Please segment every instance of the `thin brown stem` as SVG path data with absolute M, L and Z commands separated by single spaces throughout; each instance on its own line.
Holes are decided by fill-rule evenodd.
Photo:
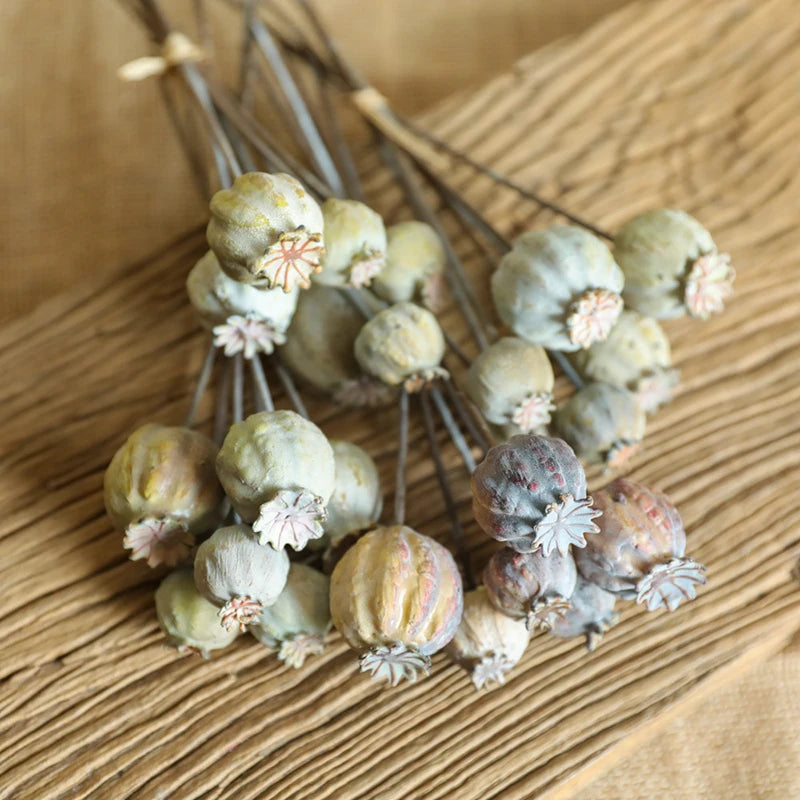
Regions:
M 406 505 L 406 474 L 408 450 L 409 406 L 409 395 L 404 387 L 400 393 L 399 406 L 398 451 L 397 457 L 395 483 L 394 514 L 395 525 L 404 525 Z
M 259 354 L 255 354 L 250 360 L 252 374 L 256 391 L 257 400 L 262 410 L 270 412 L 274 411 L 275 407 L 272 396 Z
M 458 560 L 464 573 L 464 580 L 467 590 L 475 588 L 476 584 L 469 553 L 448 477 L 441 455 L 435 429 L 428 390 L 424 389 L 421 393 L 421 401 L 423 416 L 423 421 L 433 460 L 437 477 L 450 522 L 451 536 Z
M 435 385 L 431 385 L 427 390 L 435 405 L 444 425 L 461 457 L 468 474 L 471 475 L 474 471 L 476 466 L 476 462 L 466 441 L 440 391 Z
M 303 402 L 300 394 L 289 371 L 285 365 L 277 352 L 272 354 L 272 360 L 277 374 L 296 412 L 305 418 L 310 419 L 309 414 Z
M 183 425 L 188 428 L 193 427 L 200 402 L 208 386 L 216 356 L 216 348 L 212 340 L 210 344 L 200 372 L 198 376 L 195 390 L 193 393 L 188 412 Z

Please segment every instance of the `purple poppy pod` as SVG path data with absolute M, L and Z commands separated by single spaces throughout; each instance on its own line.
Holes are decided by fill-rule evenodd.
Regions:
M 592 520 L 600 514 L 588 496 L 584 470 L 571 448 L 561 439 L 535 435 L 519 435 L 490 449 L 483 461 L 472 475 L 473 512 L 478 523 L 486 534 L 519 552 L 528 553 L 540 550 L 546 557 L 556 550 L 565 557 L 571 546 L 582 547 L 586 545 L 585 534 L 600 530 Z
M 538 629 L 549 630 L 557 617 L 562 616 L 570 607 L 569 599 L 575 589 L 577 578 L 577 570 L 572 556 L 555 554 L 545 557 L 540 550 L 534 553 L 520 553 L 507 546 L 495 552 L 484 570 L 483 579 L 490 600 L 494 607 L 511 617 L 524 619 L 529 630 Z
M 595 650 L 605 633 L 619 621 L 619 614 L 614 611 L 617 596 L 584 579 L 579 574 L 575 591 L 570 599 L 570 608 L 562 615 L 555 619 L 550 631 L 554 635 L 560 638 L 571 638 L 585 635 L 587 649 L 591 652 Z
M 669 498 L 663 492 L 623 479 L 617 479 L 596 494 L 596 501 L 603 514 L 600 520 L 601 535 L 590 539 L 586 550 L 576 555 L 578 569 L 584 577 L 606 590 L 625 598 L 630 598 L 652 610 L 665 607 L 672 611 L 684 600 L 694 599 L 697 586 L 705 583 L 704 566 L 685 555 L 686 535 L 679 513 Z

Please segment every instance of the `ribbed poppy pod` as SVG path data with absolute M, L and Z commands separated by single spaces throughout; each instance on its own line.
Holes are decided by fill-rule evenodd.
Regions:
M 380 215 L 363 203 L 355 200 L 336 198 L 329 198 L 322 205 L 325 251 L 320 260 L 321 271 L 315 278 L 316 282 L 329 285 L 350 285 L 357 288 L 369 285 L 372 279 L 385 265 L 387 244 L 387 236 L 383 221 Z
M 579 371 L 587 380 L 621 387 L 633 392 L 645 412 L 651 413 L 671 399 L 672 392 L 678 381 L 678 371 L 672 368 L 670 344 L 665 332 L 656 320 L 633 311 L 625 310 L 605 341 L 596 343 L 587 350 L 576 352 L 571 358 Z
M 568 399 L 554 414 L 554 429 L 575 451 L 580 458 L 589 463 L 604 463 L 611 469 L 621 469 L 626 467 L 631 457 L 636 453 L 645 434 L 646 415 L 636 396 L 625 388 L 600 383 L 592 383 L 586 385 Z
M 404 385 L 408 391 L 416 391 L 429 381 L 446 374 L 440 365 L 445 352 L 445 340 L 439 323 L 431 312 L 413 303 L 406 302 L 387 307 L 365 323 L 355 341 L 354 350 L 357 361 L 365 372 L 391 386 Z
M 592 506 L 592 499 L 588 497 L 584 470 L 571 448 L 560 439 L 529 434 L 516 436 L 490 449 L 473 474 L 471 484 L 473 500 L 473 512 L 477 522 L 486 534 L 519 552 L 527 553 L 539 550 L 546 556 L 556 551 L 565 557 L 572 547 L 585 547 L 585 534 L 596 533 L 599 529 L 593 520 L 600 512 Z
M 577 574 L 575 562 L 571 554 L 563 555 L 555 553 L 545 557 L 540 550 L 534 553 L 520 553 L 509 547 L 504 547 L 494 553 L 484 569 L 483 579 L 490 601 L 500 611 L 514 618 L 523 620 L 529 630 L 540 629 L 548 630 L 553 625 L 555 620 L 570 608 L 570 598 L 575 589 Z
M 665 607 L 672 611 L 684 600 L 694 600 L 697 586 L 705 583 L 705 567 L 685 555 L 686 535 L 680 515 L 672 502 L 663 492 L 623 479 L 617 479 L 595 494 L 595 502 L 604 514 L 599 520 L 601 534 L 591 539 L 585 551 L 575 555 L 578 569 L 586 579 L 625 598 L 634 598 L 650 610 Z
M 445 302 L 446 284 L 444 275 L 446 257 L 441 238 L 429 224 L 410 219 L 387 228 L 387 243 L 386 264 L 373 280 L 371 288 L 377 296 L 391 303 L 411 301 L 416 302 L 433 311 L 440 311 Z
M 339 289 L 316 284 L 301 293 L 298 306 L 286 335 L 286 342 L 280 349 L 281 356 L 291 371 L 307 384 L 320 391 L 333 396 L 335 401 L 350 406 L 369 406 L 386 404 L 394 398 L 394 392 L 383 384 L 365 375 L 355 358 L 354 343 L 364 324 L 364 316 Z
M 316 425 L 293 411 L 280 410 L 254 414 L 231 426 L 220 449 L 216 463 L 218 476 L 235 510 L 245 522 L 251 523 L 262 544 L 270 544 L 279 549 L 289 546 L 296 550 L 302 549 L 308 541 L 322 536 L 326 505 L 335 486 L 335 464 L 333 451 L 326 437 Z
M 514 619 L 495 608 L 489 600 L 485 586 L 465 593 L 463 613 L 455 635 L 445 650 L 451 658 L 469 672 L 475 688 L 479 690 L 494 684 L 504 685 L 506 675 L 521 659 L 529 640 L 529 632 L 522 620 Z
M 262 289 L 232 279 L 221 269 L 214 252 L 210 251 L 195 264 L 187 279 L 186 286 L 190 301 L 204 327 L 213 330 L 216 345 L 223 348 L 228 356 L 241 352 L 249 359 L 257 353 L 272 353 L 276 344 L 282 344 L 298 302 L 299 289 L 295 288 L 287 293 L 280 289 Z
M 614 255 L 625 275 L 624 301 L 627 306 L 643 314 L 660 319 L 676 317 L 685 313 L 706 320 L 711 314 L 723 311 L 725 302 L 732 296 L 735 273 L 728 254 L 718 252 L 710 233 L 695 219 L 683 211 L 657 208 L 639 215 L 628 222 L 617 232 L 614 242 Z
M 505 337 L 494 343 L 474 360 L 470 368 L 466 384 L 466 392 L 488 423 L 501 429 L 505 438 L 522 433 L 543 433 L 550 421 L 551 412 L 554 408 L 552 397 L 554 378 L 552 367 L 544 348 L 513 337 Z
M 198 547 L 194 564 L 194 579 L 197 589 L 206 599 L 220 607 L 218 614 L 223 626 L 228 629 L 238 625 L 242 630 L 261 614 L 263 610 L 277 600 L 286 583 L 289 569 L 289 559 L 284 550 L 277 550 L 268 545 L 261 545 L 250 527 L 246 525 L 235 525 L 220 528 Z
M 331 441 L 335 460 L 335 486 L 327 505 L 327 515 L 323 528 L 330 544 L 334 544 L 350 533 L 372 527 L 380 516 L 383 506 L 383 500 L 378 470 L 374 461 L 363 449 L 352 443 L 343 441 Z
M 115 528 L 125 533 L 124 544 L 132 560 L 146 560 L 151 568 L 161 564 L 174 566 L 188 557 L 196 535 L 213 529 L 220 520 L 224 495 L 214 468 L 217 446 L 204 435 L 188 428 L 146 424 L 135 431 L 114 455 L 104 476 L 104 495 L 106 510 Z
M 155 593 L 155 602 L 158 622 L 168 642 L 181 652 L 188 651 L 195 652 L 207 659 L 211 651 L 224 648 L 233 642 L 239 632 L 237 627 L 227 629 L 220 624 L 219 608 L 203 596 L 195 587 L 192 568 L 181 568 L 171 573 L 164 578 Z
M 562 638 L 585 637 L 587 649 L 591 652 L 595 650 L 605 633 L 619 621 L 619 614 L 614 611 L 617 596 L 586 580 L 579 575 L 576 588 L 570 599 L 570 608 L 563 614 L 554 619 L 549 631 L 555 636 Z
M 231 188 L 217 191 L 210 202 L 211 219 L 207 228 L 207 239 L 223 270 L 235 280 L 271 288 L 279 287 L 289 293 L 296 285 L 306 289 L 310 284 L 310 274 L 320 271 L 319 261 L 323 253 L 323 218 L 321 208 L 297 180 L 289 175 L 252 172 L 237 177 Z
M 295 668 L 301 668 L 308 656 L 321 654 L 325 648 L 325 637 L 332 625 L 329 604 L 330 580 L 326 575 L 306 565 L 295 563 L 290 566 L 286 585 L 274 603 L 266 608 L 262 612 L 248 628 L 254 637 L 270 648 L 278 648 L 278 658 L 289 666 Z
M 554 226 L 544 230 L 526 232 L 515 241 L 511 250 L 501 260 L 491 282 L 492 293 L 496 309 L 503 322 L 519 337 L 552 350 L 573 351 L 587 347 L 607 337 L 622 309 L 623 274 L 606 245 L 598 238 L 584 229 L 571 226 Z
M 360 653 L 361 670 L 395 685 L 403 679 L 416 680 L 420 671 L 427 673 L 430 665 L 430 656 L 443 648 L 453 637 L 461 617 L 463 603 L 461 578 L 450 551 L 432 539 L 402 525 L 378 528 L 362 537 L 348 550 L 335 567 L 331 579 L 331 611 L 334 625 L 354 649 Z

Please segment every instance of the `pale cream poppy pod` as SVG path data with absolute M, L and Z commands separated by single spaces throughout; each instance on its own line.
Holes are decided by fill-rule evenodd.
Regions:
M 446 648 L 448 655 L 470 673 L 474 686 L 479 690 L 494 683 L 503 685 L 507 673 L 516 665 L 523 655 L 529 641 L 529 633 L 523 620 L 513 618 L 496 609 L 489 600 L 485 586 L 480 586 L 464 595 L 464 605 L 462 617 L 454 636 Z
M 390 226 L 387 230 L 387 250 L 385 267 L 372 279 L 371 288 L 375 294 L 390 303 L 416 301 L 435 311 L 442 307 L 445 288 L 444 275 L 446 256 L 440 237 L 430 225 L 415 219 Z
M 442 373 L 440 365 L 445 353 L 445 339 L 438 322 L 431 312 L 413 303 L 403 302 L 389 307 L 377 313 L 373 318 L 366 322 L 355 341 L 354 350 L 358 362 L 364 371 L 391 386 L 428 380 Z
M 651 413 L 670 399 L 672 391 L 678 381 L 678 371 L 671 368 L 671 352 L 669 340 L 659 323 L 653 318 L 644 316 L 635 311 L 625 310 L 605 341 L 596 343 L 587 350 L 575 352 L 572 356 L 573 362 L 581 374 L 588 380 L 626 388 L 635 394 L 646 413 Z
M 216 445 L 204 435 L 188 428 L 146 424 L 135 431 L 116 452 L 104 475 L 104 495 L 106 510 L 115 528 L 126 533 L 124 544 L 130 551 L 132 560 L 145 559 L 151 567 L 163 563 L 172 567 L 188 556 L 196 534 L 211 530 L 219 522 L 224 496 L 213 466 L 217 452 Z
M 297 285 L 304 288 L 310 285 L 310 274 L 319 271 L 319 260 L 323 251 L 323 220 L 321 208 L 297 180 L 289 175 L 252 172 L 237 177 L 231 188 L 217 191 L 210 202 L 211 218 L 207 230 L 207 239 L 223 270 L 232 278 L 239 281 L 290 290 Z
M 543 347 L 512 337 L 505 337 L 494 343 L 474 360 L 470 368 L 466 383 L 466 392 L 488 423 L 501 427 L 507 438 L 521 433 L 542 432 L 550 421 L 551 412 L 554 408 L 552 400 L 554 376 L 550 361 Z
M 297 309 L 287 333 L 286 341 L 280 351 L 285 362 L 292 372 L 315 388 L 328 393 L 333 393 L 348 381 L 356 381 L 362 373 L 353 350 L 355 341 L 364 323 L 364 316 L 339 289 L 314 284 L 309 290 L 302 292 Z
M 673 318 L 686 313 L 702 319 L 724 310 L 724 304 L 732 294 L 735 275 L 728 254 L 718 252 L 710 233 L 695 219 L 685 212 L 671 209 L 656 209 L 639 215 L 628 222 L 617 232 L 614 242 L 614 255 L 626 276 L 624 298 L 627 306 L 643 314 L 660 319 Z
M 219 614 L 221 624 L 228 628 L 238 624 L 242 629 L 262 612 L 264 608 L 275 602 L 286 584 L 289 568 L 289 559 L 284 550 L 277 550 L 270 546 L 261 544 L 249 525 L 233 525 L 219 529 L 198 547 L 194 563 L 194 579 L 197 589 L 211 602 L 221 607 Z
M 646 416 L 641 405 L 633 393 L 623 388 L 602 383 L 590 383 L 571 396 L 557 411 L 554 417 L 554 424 L 558 433 L 575 451 L 580 458 L 589 463 L 604 463 L 611 469 L 624 468 L 638 449 L 645 434 Z
M 329 605 L 330 579 L 320 571 L 303 564 L 293 563 L 290 567 L 286 585 L 275 602 L 264 609 L 260 616 L 248 627 L 252 635 L 268 647 L 278 648 L 278 658 L 290 667 L 301 668 L 308 656 L 322 653 L 325 647 L 324 639 L 332 624 Z
M 300 290 L 296 287 L 287 293 L 280 289 L 264 289 L 232 279 L 222 270 L 214 251 L 208 251 L 196 264 L 189 274 L 186 285 L 190 301 L 198 315 L 203 326 L 209 329 L 225 323 L 232 316 L 251 316 L 261 320 L 269 321 L 276 333 L 285 334 L 297 306 Z
M 503 322 L 519 337 L 552 350 L 573 351 L 586 347 L 607 337 L 622 309 L 621 294 L 625 278 L 607 246 L 597 237 L 582 228 L 570 226 L 554 226 L 544 230 L 527 232 L 515 241 L 511 251 L 504 256 L 492 278 L 491 285 L 495 307 Z
M 376 523 L 381 514 L 383 503 L 379 473 L 375 462 L 363 449 L 354 444 L 344 441 L 331 441 L 335 460 L 335 487 L 327 505 L 327 517 L 323 525 L 325 531 L 331 543 L 335 543 L 350 533 L 368 528 Z
M 232 425 L 220 449 L 216 464 L 219 478 L 235 510 L 245 522 L 251 522 L 262 543 L 268 543 L 279 549 L 285 546 L 302 549 L 310 538 L 319 538 L 322 534 L 322 522 L 325 517 L 325 506 L 333 491 L 335 483 L 335 464 L 333 451 L 327 439 L 316 425 L 292 411 L 280 410 L 253 414 L 241 422 Z
M 420 671 L 427 672 L 432 654 L 442 649 L 453 637 L 461 617 L 463 603 L 461 578 L 454 560 L 449 551 L 437 542 L 402 525 L 377 528 L 362 537 L 349 549 L 335 567 L 331 579 L 331 612 L 334 624 L 351 646 L 361 653 L 361 669 L 394 685 L 403 679 L 415 680 Z
M 208 600 L 195 587 L 192 568 L 181 568 L 171 573 L 164 578 L 155 593 L 156 612 L 159 624 L 168 642 L 180 651 L 193 650 L 208 659 L 210 651 L 224 648 L 231 644 L 238 635 L 238 628 L 227 629 L 220 624 L 219 607 Z
M 322 205 L 324 229 L 325 252 L 320 261 L 321 271 L 314 279 L 318 283 L 330 285 L 351 285 L 357 288 L 368 285 L 372 279 L 384 266 L 386 257 L 387 237 L 383 221 L 379 214 L 360 201 L 330 197 Z

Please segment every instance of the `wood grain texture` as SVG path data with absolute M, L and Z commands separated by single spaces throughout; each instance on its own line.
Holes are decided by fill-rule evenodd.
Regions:
M 106 281 L 81 287 L 0 330 L 0 374 L 16 376 L 0 387 L 6 418 L 0 449 L 0 576 L 4 647 L 0 670 L 0 798 L 423 798 L 565 797 L 661 726 L 668 716 L 781 646 L 799 625 L 800 595 L 788 575 L 800 552 L 796 488 L 800 470 L 800 290 L 796 220 L 800 121 L 796 74 L 800 25 L 791 0 L 736 2 L 663 0 L 634 4 L 578 38 L 527 58 L 515 72 L 426 116 L 424 123 L 476 157 L 612 229 L 636 211 L 665 203 L 688 209 L 712 229 L 720 247 L 733 253 L 738 272 L 736 296 L 727 313 L 705 324 L 680 319 L 667 325 L 683 378 L 677 400 L 652 419 L 643 453 L 633 462 L 631 475 L 669 491 L 682 510 L 693 555 L 708 565 L 710 583 L 696 602 L 668 616 L 630 608 L 596 653 L 587 655 L 580 644 L 537 637 L 505 688 L 481 694 L 439 657 L 431 678 L 397 690 L 383 689 L 355 673 L 353 656 L 335 635 L 327 652 L 296 673 L 285 670 L 257 643 L 243 639 L 208 662 L 177 655 L 162 645 L 153 610 L 154 573 L 127 560 L 102 511 L 102 469 L 127 432 L 146 420 L 179 421 L 205 350 L 182 293 L 183 278 L 204 245 L 199 232 Z M 318 400 L 311 411 L 329 436 L 357 441 L 376 456 L 387 486 L 393 465 L 393 415 L 335 413 Z M 417 421 L 411 432 L 409 523 L 444 540 L 448 527 Z M 459 167 L 450 177 L 508 233 L 552 218 Z M 401 214 L 397 192 L 367 158 L 368 186 L 378 207 L 389 215 Z M 448 452 L 462 515 L 479 563 L 492 548 L 470 523 L 466 481 Z M 458 245 L 484 294 L 489 268 L 469 241 Z M 448 312 L 443 324 L 468 346 L 456 313 Z

